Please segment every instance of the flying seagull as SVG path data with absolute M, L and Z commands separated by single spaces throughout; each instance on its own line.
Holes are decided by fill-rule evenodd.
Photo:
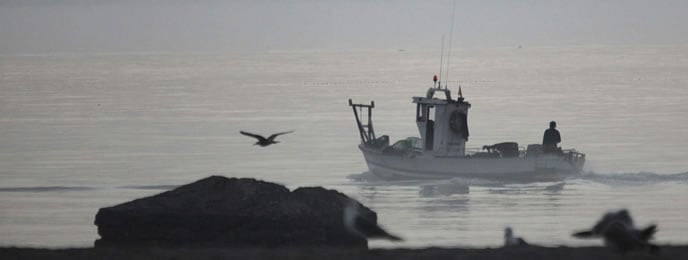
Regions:
M 360 215 L 360 208 L 359 203 L 352 200 L 348 203 L 344 209 L 343 219 L 346 229 L 353 234 L 368 239 L 374 239 L 378 238 L 383 239 L 387 239 L 393 241 L 402 241 L 403 239 L 395 235 L 390 234 L 383 229 L 375 223 L 365 218 Z
M 504 231 L 504 245 L 505 247 L 514 246 L 525 246 L 529 245 L 525 240 L 520 237 L 514 237 L 512 228 L 510 227 L 506 227 Z
M 591 230 L 577 232 L 572 235 L 578 238 L 603 238 L 606 246 L 616 250 L 622 253 L 635 250 L 647 250 L 653 253 L 659 250 L 658 246 L 649 243 L 657 229 L 657 225 L 651 225 L 643 229 L 637 229 L 634 225 L 633 221 L 627 209 L 622 209 L 615 212 L 608 212 L 595 224 Z
M 263 137 L 263 136 L 243 131 L 240 131 L 241 134 L 255 138 L 258 140 L 254 145 L 259 145 L 263 147 L 278 143 L 280 142 L 276 141 L 274 140 L 277 136 L 286 134 L 294 132 L 295 131 L 291 131 L 276 133 L 271 135 L 267 138 Z

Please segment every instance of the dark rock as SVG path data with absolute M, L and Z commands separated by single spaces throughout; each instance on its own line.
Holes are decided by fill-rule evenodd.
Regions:
M 97 213 L 95 221 L 101 238 L 95 242 L 96 247 L 121 246 L 245 247 L 316 246 L 334 246 L 367 248 L 367 241 L 346 231 L 342 219 L 343 209 L 351 198 L 339 192 L 318 187 L 299 188 L 291 192 L 282 185 L 251 179 L 241 179 L 213 176 L 149 197 L 135 200 L 111 207 L 101 208 Z M 374 212 L 362 206 L 363 215 L 375 223 L 377 218 Z

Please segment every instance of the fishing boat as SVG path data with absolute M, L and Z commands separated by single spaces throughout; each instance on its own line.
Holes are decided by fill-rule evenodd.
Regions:
M 370 172 L 376 176 L 385 179 L 443 179 L 461 177 L 473 178 L 533 180 L 531 179 L 559 179 L 582 173 L 586 155 L 573 149 L 562 149 L 558 147 L 553 151 L 543 151 L 541 144 L 530 144 L 523 146 L 511 141 L 485 145 L 471 149 L 466 147 L 469 135 L 467 115 L 472 105 L 465 100 L 459 86 L 459 97 L 452 100 L 451 91 L 436 84 L 427 90 L 425 96 L 414 96 L 413 101 L 416 105 L 415 121 L 419 132 L 419 136 L 405 138 L 391 144 L 388 135 L 377 136 L 373 127 L 372 112 L 375 107 L 374 100 L 367 104 L 356 104 L 349 98 L 349 104 L 353 111 L 361 141 L 358 147 L 362 152 Z

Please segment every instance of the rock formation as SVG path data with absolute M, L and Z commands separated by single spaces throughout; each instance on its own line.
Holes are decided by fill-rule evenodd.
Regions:
M 343 225 L 343 210 L 350 198 L 340 192 L 319 187 L 299 188 L 292 191 L 281 185 L 253 179 L 213 176 L 149 197 L 138 199 L 118 205 L 99 209 L 95 221 L 101 238 L 95 242 L 96 247 L 119 246 L 135 246 L 232 247 L 331 246 L 367 248 L 367 241 L 348 232 Z M 377 221 L 376 213 L 361 205 L 365 217 L 374 222 Z

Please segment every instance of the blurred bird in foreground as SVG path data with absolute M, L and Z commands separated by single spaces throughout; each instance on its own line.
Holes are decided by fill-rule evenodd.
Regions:
M 650 241 L 657 230 L 657 225 L 651 225 L 643 229 L 637 229 L 634 224 L 629 212 L 625 209 L 614 212 L 608 212 L 595 224 L 591 230 L 577 232 L 571 235 L 578 238 L 603 238 L 606 246 L 622 253 L 638 250 L 647 250 L 652 253 L 658 252 L 659 247 L 648 242 Z
M 376 239 L 374 238 L 387 239 L 393 241 L 402 241 L 403 239 L 395 235 L 390 234 L 375 223 L 367 219 L 360 216 L 360 207 L 358 202 L 352 200 L 346 205 L 344 209 L 343 220 L 345 226 L 348 231 L 356 235 L 363 237 L 367 239 Z
M 520 237 L 516 237 L 513 235 L 513 231 L 511 227 L 506 227 L 504 231 L 504 245 L 505 247 L 516 246 L 525 246 L 529 245 L 525 240 Z
M 276 133 L 271 135 L 267 138 L 263 137 L 263 136 L 243 131 L 240 131 L 241 134 L 255 138 L 258 140 L 254 145 L 260 145 L 261 147 L 270 146 L 268 145 L 279 143 L 278 141 L 274 141 L 277 136 L 286 134 L 294 132 L 295 131 L 291 131 Z

